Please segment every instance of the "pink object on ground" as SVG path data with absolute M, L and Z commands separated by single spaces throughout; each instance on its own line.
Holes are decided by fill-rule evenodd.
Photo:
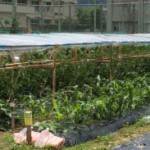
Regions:
M 33 145 L 37 140 L 41 134 L 38 132 L 31 131 L 33 132 L 31 132 L 32 140 Z
M 59 148 L 64 145 L 65 141 L 65 139 L 63 138 L 58 137 L 53 135 L 52 133 L 47 130 L 43 130 L 45 131 L 42 131 L 39 137 L 35 143 L 35 147 L 43 148 L 46 147 L 52 147 Z
M 18 144 L 26 143 L 26 136 L 27 128 L 24 128 L 23 130 L 18 133 L 14 133 L 14 141 Z M 40 135 L 40 134 L 41 133 L 32 131 L 31 134 L 32 139 L 32 143 L 36 143 L 35 142 Z
M 26 142 L 26 133 L 27 129 L 25 127 L 23 130 L 18 133 L 14 133 L 14 140 L 17 144 L 21 144 Z
M 43 130 L 40 135 L 35 142 L 34 146 L 35 144 L 35 148 L 36 147 L 42 148 L 45 147 L 47 140 L 48 140 L 49 132 L 48 130 Z
M 31 133 L 32 139 L 32 145 L 33 143 L 35 147 L 43 148 L 46 147 L 52 147 L 59 148 L 63 146 L 65 142 L 65 139 L 60 137 L 58 137 L 54 135 L 50 132 L 47 130 L 43 130 L 41 133 L 32 131 Z M 21 144 L 26 143 L 26 133 L 27 129 L 25 127 L 21 132 L 17 133 L 14 133 L 14 140 L 17 144 Z
M 48 139 L 46 143 L 45 147 L 50 147 L 51 146 L 52 147 L 59 148 L 63 146 L 65 142 L 65 139 L 63 138 L 58 137 L 53 135 L 49 135 Z

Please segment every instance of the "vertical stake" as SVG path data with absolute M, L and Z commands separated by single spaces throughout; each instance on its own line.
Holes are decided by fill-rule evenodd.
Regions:
M 90 59 L 91 57 L 91 49 L 89 48 L 87 48 L 87 53 L 86 51 L 87 55 L 87 59 Z
M 12 133 L 14 133 L 15 123 L 14 108 L 12 108 L 12 114 L 11 123 L 11 127 Z
M 54 48 L 53 53 L 53 74 L 52 79 L 53 77 L 52 82 L 53 80 L 52 85 L 53 83 L 52 88 L 52 93 L 54 97 L 56 90 L 56 50 Z
M 100 45 L 100 57 L 101 61 L 103 58 L 103 54 L 104 48 L 103 50 L 103 45 Z
M 10 103 L 11 111 L 11 129 L 12 133 L 14 133 L 15 123 L 15 103 L 13 102 Z
M 75 48 L 73 48 L 71 52 L 71 56 L 72 60 L 77 60 L 77 49 Z
M 113 76 L 116 76 L 116 74 L 120 65 L 120 64 L 122 60 L 122 53 L 121 52 L 122 48 L 122 44 L 120 43 L 119 42 L 118 49 L 118 54 L 117 52 L 118 55 L 116 57 L 117 61 L 116 59 L 117 63 L 117 64 L 114 69 Z
M 32 119 L 32 111 L 30 110 L 25 110 L 24 113 L 24 122 L 27 129 L 26 136 L 26 140 L 28 144 L 31 144 L 32 139 L 31 135 L 31 131 Z
M 31 144 L 32 139 L 31 136 L 31 126 L 27 126 L 27 139 L 26 139 L 28 144 Z
M 119 52 L 118 57 L 120 61 L 121 58 L 121 54 L 122 56 L 121 52 L 122 48 L 122 44 L 120 42 L 119 47 Z
M 113 68 L 112 61 L 112 54 L 113 44 L 111 44 L 110 47 L 110 70 L 109 68 L 110 72 L 109 70 L 110 74 L 110 83 L 113 79 L 113 73 L 112 68 L 113 70 L 112 66 Z

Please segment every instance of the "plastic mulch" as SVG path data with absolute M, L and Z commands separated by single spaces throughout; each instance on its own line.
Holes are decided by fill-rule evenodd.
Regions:
M 111 150 L 150 150 L 150 133 L 146 133 L 148 134 L 144 134 L 143 136 L 129 142 L 125 143 L 121 145 L 119 145 Z
M 143 107 L 124 116 L 115 121 L 106 123 L 105 124 L 101 122 L 100 121 L 95 124 L 91 125 L 92 126 L 87 126 L 77 129 L 73 129 L 67 132 L 67 133 L 62 134 L 58 135 L 65 138 L 65 146 L 69 146 L 67 147 L 73 146 L 77 144 L 79 144 L 95 138 L 98 136 L 103 136 L 107 134 L 109 134 L 116 131 L 121 128 L 124 124 L 129 123 L 127 124 L 132 124 L 136 122 L 138 120 L 144 117 L 145 116 L 150 115 L 150 105 Z M 150 150 L 150 148 L 148 149 Z

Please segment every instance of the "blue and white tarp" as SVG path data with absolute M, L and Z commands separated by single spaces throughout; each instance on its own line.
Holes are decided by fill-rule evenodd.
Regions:
M 16 48 L 23 47 L 21 48 L 32 47 L 50 47 L 58 45 L 59 46 L 73 46 L 77 45 L 79 46 L 94 45 L 101 44 L 105 45 L 116 44 L 122 43 L 120 44 L 130 44 L 135 43 L 140 44 L 138 43 L 145 44 L 150 44 L 150 34 L 104 34 L 84 33 L 50 33 L 48 34 L 0 34 L 0 50 L 10 50 Z

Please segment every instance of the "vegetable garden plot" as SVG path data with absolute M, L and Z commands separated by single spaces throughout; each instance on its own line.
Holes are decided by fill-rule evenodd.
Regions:
M 149 45 L 139 44 L 138 45 L 132 44 L 128 45 L 124 44 L 114 45 L 106 45 L 105 44 L 88 47 L 80 47 L 76 46 L 68 47 L 63 47 L 57 46 L 53 47 L 49 47 L 44 50 L 34 48 L 37 50 L 30 51 L 30 49 L 19 51 L 17 54 L 13 52 L 5 55 L 1 55 L 1 65 L 0 69 L 1 75 L 0 85 L 1 97 L 1 108 L 6 108 L 1 110 L 1 114 L 8 116 L 10 112 L 9 107 L 6 102 L 6 100 L 13 101 L 17 104 L 16 109 L 17 114 L 16 115 L 18 121 L 22 121 L 19 115 L 24 108 L 28 107 L 32 109 L 35 121 L 39 121 L 34 125 L 38 130 L 42 130 L 48 127 L 54 132 L 59 133 L 65 132 L 73 128 L 77 128 L 83 125 L 88 125 L 101 120 L 104 122 L 115 119 L 125 114 L 130 110 L 133 110 L 142 105 L 149 103 L 149 63 Z

